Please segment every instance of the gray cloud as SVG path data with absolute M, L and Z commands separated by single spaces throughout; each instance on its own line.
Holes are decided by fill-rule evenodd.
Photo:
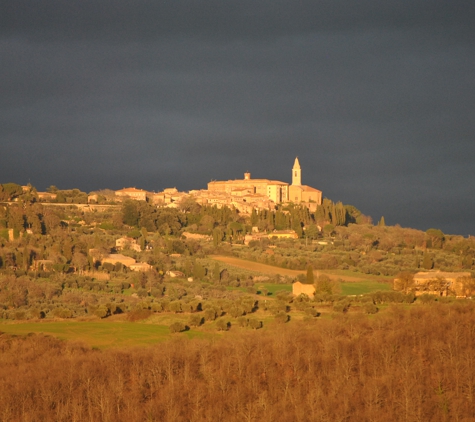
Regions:
M 55 39 L 59 35 L 68 39 L 111 39 L 118 38 L 138 40 L 180 36 L 225 40 L 238 39 L 263 39 L 312 32 L 319 30 L 325 31 L 366 30 L 370 28 L 407 28 L 425 26 L 445 26 L 456 25 L 460 30 L 471 27 L 473 12 L 469 1 L 416 0 L 379 2 L 372 0 L 365 0 L 353 3 L 341 0 L 300 1 L 298 6 L 291 2 L 259 1 L 223 2 L 219 0 L 199 2 L 193 0 L 168 2 L 143 1 L 127 2 L 116 1 L 112 2 L 85 0 L 64 2 L 60 0 L 37 1 L 5 0 L 2 6 L 3 10 L 1 24 L 4 34 L 16 34 L 19 28 L 23 28 L 23 35 Z

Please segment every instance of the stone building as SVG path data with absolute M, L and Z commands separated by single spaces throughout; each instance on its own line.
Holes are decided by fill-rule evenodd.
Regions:
M 298 159 L 296 157 L 292 171 L 292 183 L 289 187 L 289 196 L 288 201 L 296 203 L 314 203 L 319 206 L 322 202 L 322 192 L 319 190 L 309 186 L 301 184 L 301 168 Z
M 173 188 L 165 188 L 162 192 L 154 193 L 149 195 L 150 202 L 155 205 L 172 207 L 176 207 L 178 203 L 189 195 L 183 192 L 179 192 L 175 187 Z
M 411 289 L 416 295 L 431 294 L 442 296 L 454 295 L 463 297 L 472 295 L 473 285 L 473 280 L 470 272 L 456 272 L 440 271 L 435 271 L 419 272 L 414 274 L 413 281 L 414 284 Z
M 57 194 L 56 193 L 46 192 L 37 192 L 39 202 L 40 201 L 51 201 L 56 199 L 57 198 Z
M 136 263 L 136 261 L 134 258 L 122 255 L 123 254 L 107 254 L 109 255 L 103 257 L 102 262 L 102 264 L 107 263 L 109 263 L 115 265 L 116 263 L 120 263 L 125 266 L 128 267 L 131 265 Z
M 117 202 L 127 198 L 148 201 L 154 205 L 175 208 L 179 206 L 182 201 L 191 196 L 199 205 L 210 205 L 218 208 L 227 207 L 234 208 L 243 214 L 250 214 L 254 209 L 267 210 L 274 210 L 276 205 L 290 202 L 306 206 L 311 211 L 315 211 L 317 206 L 322 203 L 322 191 L 306 185 L 302 185 L 302 171 L 297 157 L 292 168 L 292 183 L 268 179 L 252 179 L 249 172 L 244 173 L 244 179 L 221 181 L 209 181 L 207 190 L 193 190 L 187 193 L 179 191 L 175 188 L 168 188 L 156 193 L 134 188 L 125 188 L 115 192 Z
M 322 201 L 322 191 L 309 186 L 301 184 L 301 168 L 297 157 L 292 170 L 292 184 L 275 180 L 265 179 L 252 179 L 249 172 L 244 173 L 244 178 L 240 179 L 223 181 L 212 181 L 208 183 L 208 191 L 217 193 L 220 192 L 225 193 L 233 197 L 239 197 L 244 199 L 252 195 L 257 195 L 264 196 L 276 204 L 286 203 L 287 202 L 302 203 L 308 206 L 311 204 L 320 205 Z
M 154 267 L 149 264 L 144 262 L 137 262 L 139 263 L 134 263 L 129 265 L 129 268 L 133 271 L 142 272 L 151 271 L 153 268 Z
M 313 298 L 316 290 L 314 285 L 312 284 L 304 284 L 298 281 L 292 284 L 292 294 L 296 296 L 303 294 L 307 295 L 309 298 Z
M 132 187 L 128 188 L 124 188 L 120 190 L 115 191 L 115 195 L 121 198 L 127 198 L 146 201 L 148 192 L 144 190 L 135 188 L 136 187 Z
M 241 196 L 256 194 L 266 196 L 275 203 L 280 203 L 285 202 L 288 197 L 288 185 L 287 183 L 274 180 L 264 179 L 251 179 L 251 174 L 247 172 L 248 173 L 244 173 L 244 179 L 240 179 L 224 181 L 212 181 L 208 183 L 208 191 L 215 192 L 224 192 L 233 196 Z
M 273 230 L 272 232 L 268 234 L 268 238 L 274 238 L 274 237 L 278 239 L 298 239 L 298 234 L 293 230 Z

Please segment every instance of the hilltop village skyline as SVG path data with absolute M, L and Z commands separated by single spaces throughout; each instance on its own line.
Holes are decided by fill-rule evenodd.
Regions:
M 251 213 L 253 209 L 258 210 L 273 210 L 277 205 L 285 203 L 295 203 L 306 207 L 314 213 L 318 205 L 322 205 L 322 191 L 302 183 L 302 169 L 296 156 L 291 172 L 291 183 L 268 179 L 253 179 L 250 172 L 245 172 L 243 179 L 236 179 L 224 181 L 210 181 L 205 189 L 191 190 L 187 192 L 179 191 L 176 187 L 166 188 L 159 192 L 155 192 L 133 187 L 125 187 L 116 191 L 107 189 L 92 191 L 87 196 L 87 204 L 97 204 L 112 201 L 121 202 L 127 199 L 146 201 L 158 206 L 163 206 L 171 208 L 177 208 L 188 199 L 192 199 L 201 205 L 214 205 L 220 208 L 224 206 L 233 207 L 242 213 L 247 214 Z M 50 201 L 61 202 L 61 198 L 52 186 L 45 192 L 37 192 L 39 201 Z
M 15 185 L 24 198 L 28 197 L 34 202 L 56 204 L 81 204 L 81 207 L 98 209 L 104 205 L 118 205 L 129 199 L 143 201 L 157 207 L 174 208 L 186 211 L 195 204 L 202 206 L 228 207 L 236 210 L 243 215 L 249 215 L 254 211 L 273 211 L 278 209 L 280 205 L 291 204 L 305 207 L 311 212 L 316 212 L 319 205 L 324 203 L 322 190 L 316 188 L 303 183 L 302 170 L 298 157 L 295 157 L 291 171 L 290 182 L 265 178 L 252 178 L 251 172 L 247 171 L 243 173 L 243 178 L 223 180 L 217 180 L 211 179 L 207 184 L 206 188 L 186 190 L 181 191 L 175 187 L 168 187 L 158 191 L 133 186 L 125 187 L 116 190 L 106 187 L 89 191 L 83 191 L 78 188 L 59 188 L 52 184 L 44 191 L 39 191 L 33 184 L 21 185 L 14 183 L 8 183 Z M 440 227 L 426 222 L 425 227 L 415 224 L 404 226 L 425 230 L 432 227 Z M 370 221 L 378 221 L 384 217 L 365 212 L 365 217 Z M 330 202 L 341 203 L 341 200 L 335 200 L 327 197 Z M 351 203 L 352 207 L 363 209 Z M 262 167 L 259 171 L 262 175 Z

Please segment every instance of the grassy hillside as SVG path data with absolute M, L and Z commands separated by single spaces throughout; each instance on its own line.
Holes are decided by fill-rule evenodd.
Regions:
M 172 335 L 167 325 L 122 321 L 54 321 L 52 322 L 4 323 L 0 324 L 0 332 L 17 335 L 25 335 L 31 333 L 50 335 L 59 339 L 65 340 L 82 342 L 92 347 L 104 349 L 110 348 L 144 346 L 156 344 L 176 337 L 176 335 Z M 203 333 L 196 331 L 188 331 L 178 335 L 187 338 L 203 337 Z

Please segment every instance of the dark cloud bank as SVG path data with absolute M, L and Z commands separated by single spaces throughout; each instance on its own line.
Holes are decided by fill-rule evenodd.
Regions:
M 424 229 L 437 226 L 447 233 L 475 234 L 474 212 L 475 46 L 473 5 L 468 1 L 319 1 L 305 2 L 207 1 L 139 2 L 70 1 L 3 1 L 0 7 L 0 182 L 31 183 L 42 190 L 50 185 L 87 190 L 135 186 L 155 191 L 174 186 L 182 190 L 204 188 L 209 180 L 240 178 L 245 170 L 255 176 L 290 181 L 290 169 L 297 154 L 303 167 L 303 182 L 323 190 L 325 197 L 354 205 L 377 220 L 384 214 L 387 223 Z

